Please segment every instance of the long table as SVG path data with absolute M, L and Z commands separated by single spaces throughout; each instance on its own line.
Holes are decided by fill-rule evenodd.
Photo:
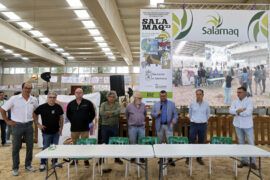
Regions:
M 148 179 L 148 158 L 154 158 L 154 153 L 152 145 L 107 145 L 57 145 L 54 150 L 50 150 L 50 148 L 48 148 L 39 153 L 34 156 L 37 158 L 62 158 L 66 159 L 87 158 L 121 158 L 127 160 L 130 158 L 145 158 L 145 163 L 135 163 L 143 168 L 145 171 L 145 179 Z M 46 179 L 47 179 L 54 174 L 57 180 L 57 174 L 54 166 L 49 169 L 47 162 L 46 175 Z M 94 160 L 93 163 L 93 172 L 92 177 L 94 180 L 94 175 L 95 167 Z M 53 172 L 49 174 L 49 170 L 53 170 Z
M 236 159 L 238 157 L 250 157 L 250 162 L 252 157 L 259 157 L 259 165 L 258 169 L 259 175 L 251 168 L 251 162 L 250 164 L 247 178 L 248 180 L 251 172 L 261 179 L 262 179 L 261 170 L 261 157 L 270 157 L 270 152 L 268 152 L 255 146 L 250 145 L 228 144 L 157 144 L 153 146 L 155 155 L 156 158 L 160 158 L 159 169 L 159 179 L 163 179 L 163 170 L 168 164 L 164 163 L 162 158 L 190 158 L 189 163 L 190 171 L 190 175 L 192 175 L 192 158 L 197 157 L 231 157 Z

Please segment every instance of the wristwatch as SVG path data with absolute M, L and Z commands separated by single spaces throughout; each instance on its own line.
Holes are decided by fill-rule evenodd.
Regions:
M 40 124 L 38 121 L 36 124 L 35 122 L 36 126 L 37 126 L 41 125 Z

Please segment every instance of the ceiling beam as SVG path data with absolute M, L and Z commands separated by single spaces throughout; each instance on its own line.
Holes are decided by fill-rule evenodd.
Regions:
M 128 65 L 132 65 L 133 58 L 131 52 L 127 38 L 121 21 L 117 5 L 116 4 L 115 0 L 84 0 L 84 4 L 88 7 L 92 14 L 105 32 L 107 36 L 119 51 L 121 55 Z
M 52 63 L 59 65 L 64 65 L 65 63 L 65 59 L 51 51 L 37 42 L 6 22 L 4 20 L 0 19 L 0 27 L 1 31 L 0 36 L 0 43 L 4 44 L 5 45 L 10 46 L 16 49 L 21 50 L 25 52 L 33 55 Z

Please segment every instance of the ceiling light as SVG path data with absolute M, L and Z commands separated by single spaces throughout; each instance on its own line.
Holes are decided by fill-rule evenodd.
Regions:
M 90 21 L 81 21 L 86 28 L 92 28 L 96 27 L 95 23 L 93 21 L 89 20 Z
M 21 55 L 16 53 L 12 54 L 16 57 L 20 57 Z
M 62 53 L 63 56 L 70 56 L 70 54 L 68 53 Z
M 51 47 L 57 47 L 59 46 L 55 43 L 49 43 L 48 45 Z
M 101 47 L 107 47 L 109 45 L 106 43 L 99 43 L 97 44 Z
M 80 18 L 90 18 L 90 17 L 87 11 L 85 10 L 74 10 L 74 13 Z
M 25 29 L 32 29 L 33 28 L 29 23 L 25 22 L 17 22 L 18 25 Z
M 111 49 L 109 48 L 102 48 L 102 52 L 103 50 L 104 52 L 107 51 L 111 51 Z
M 108 56 L 108 58 L 112 59 L 116 59 L 115 56 Z
M 60 48 L 56 48 L 54 49 L 58 52 L 64 52 L 64 49 Z
M 9 54 L 13 53 L 13 51 L 9 49 L 4 49 L 4 53 L 5 52 Z
M 82 2 L 81 4 L 80 0 L 66 0 L 70 7 L 83 7 Z
M 72 56 L 68 56 L 67 59 L 72 60 L 75 58 Z
M 28 60 L 30 59 L 26 57 L 22 57 L 22 60 Z
M 150 0 L 150 5 L 153 6 L 157 6 L 158 3 L 164 3 L 164 0 Z
M 187 42 L 188 41 L 181 41 L 178 45 L 176 49 L 175 53 L 177 56 L 184 47 Z
M 111 56 L 114 54 L 111 52 L 105 52 L 106 55 Z
M 92 36 L 96 36 L 100 35 L 100 33 L 98 29 L 90 29 L 88 30 L 89 32 Z
M 20 20 L 21 18 L 19 16 L 12 12 L 2 12 L 2 14 L 3 14 L 7 17 L 12 20 Z
M 104 41 L 104 38 L 102 37 L 94 37 L 95 41 L 100 41 L 98 42 Z
M 34 36 L 39 37 L 43 36 L 43 35 L 40 31 L 36 30 L 30 30 L 32 31 L 28 31 Z
M 46 37 L 41 37 L 43 38 L 39 38 L 42 42 L 43 43 L 47 43 L 52 41 L 50 39 Z
M 6 7 L 2 4 L 0 2 L 0 9 L 6 9 Z

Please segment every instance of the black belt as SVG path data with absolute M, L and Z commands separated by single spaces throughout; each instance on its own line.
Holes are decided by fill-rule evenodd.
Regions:
M 198 125 L 206 125 L 208 123 L 199 123 L 191 122 L 191 124 Z
M 129 125 L 132 126 L 137 127 L 141 127 L 145 125 Z
M 32 124 L 33 121 L 25 122 L 25 123 L 13 121 L 14 122 L 17 124 Z

